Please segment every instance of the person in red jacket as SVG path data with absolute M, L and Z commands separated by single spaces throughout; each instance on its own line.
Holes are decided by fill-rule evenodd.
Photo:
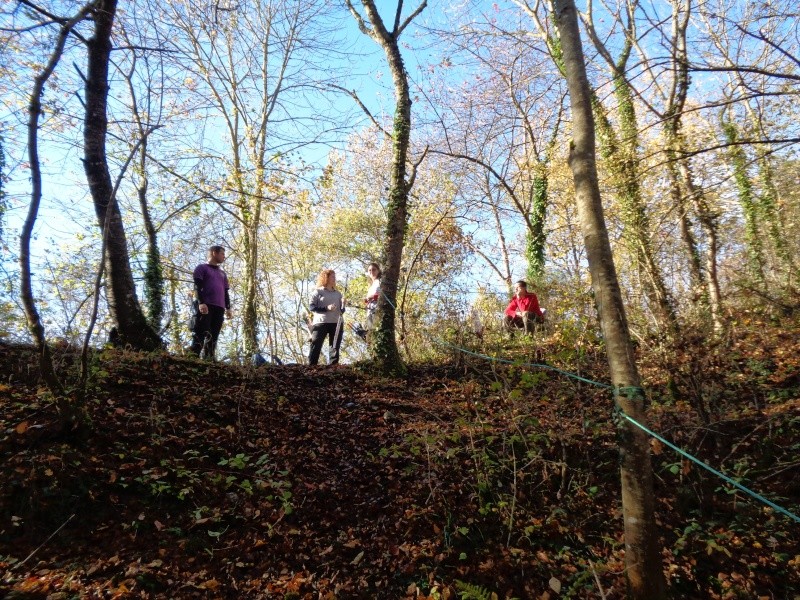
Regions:
M 504 320 L 506 328 L 512 331 L 517 328 L 522 329 L 528 332 L 533 332 L 536 323 L 542 323 L 544 320 L 544 315 L 539 306 L 537 295 L 527 290 L 527 283 L 522 280 L 515 282 L 514 295 L 505 311 Z

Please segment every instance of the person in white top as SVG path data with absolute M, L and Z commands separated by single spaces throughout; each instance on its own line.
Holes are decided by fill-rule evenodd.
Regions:
M 366 322 L 366 330 L 372 330 L 375 326 L 375 318 L 380 292 L 380 284 L 381 270 L 378 264 L 374 262 L 368 266 L 367 275 L 372 280 L 364 300 L 365 306 L 367 311 Z

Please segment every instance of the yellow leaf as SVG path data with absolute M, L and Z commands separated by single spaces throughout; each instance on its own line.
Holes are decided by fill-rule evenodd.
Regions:
M 28 423 L 27 421 L 23 421 L 17 425 L 15 429 L 16 433 L 21 435 L 23 434 L 27 431 L 28 427 Z

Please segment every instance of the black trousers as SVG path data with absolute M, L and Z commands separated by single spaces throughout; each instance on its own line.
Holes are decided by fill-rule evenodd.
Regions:
M 314 325 L 311 332 L 311 338 L 309 356 L 309 365 L 317 365 L 325 338 L 328 338 L 330 349 L 329 364 L 338 364 L 339 360 L 339 350 L 343 337 L 344 323 L 340 321 L 340 323 L 325 323 Z M 336 336 L 337 328 L 338 324 L 338 336 Z
M 223 307 L 208 305 L 208 314 L 197 314 L 197 319 L 192 341 L 191 351 L 198 356 L 202 358 L 209 358 L 214 360 L 217 342 L 224 321 L 225 311 Z
M 506 329 L 513 332 L 516 329 L 524 329 L 527 333 L 532 333 L 536 330 L 536 325 L 544 322 L 544 320 L 538 315 L 531 313 L 526 313 L 522 316 L 517 316 L 511 317 L 507 315 L 504 316 L 504 321 Z

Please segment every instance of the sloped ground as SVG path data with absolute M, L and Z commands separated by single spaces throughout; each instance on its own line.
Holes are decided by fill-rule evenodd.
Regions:
M 209 364 L 187 359 L 107 351 L 96 357 L 83 430 L 64 432 L 46 393 L 37 387 L 30 349 L 0 346 L 4 380 L 0 387 L 0 591 L 13 598 L 457 598 L 461 597 L 574 598 L 624 598 L 624 559 L 613 413 L 609 393 L 543 370 L 495 366 L 472 356 L 458 365 L 417 367 L 403 380 L 380 380 L 350 367 L 263 367 L 257 370 Z M 797 330 L 783 330 L 767 340 L 740 340 L 719 351 L 684 348 L 670 383 L 656 364 L 644 364 L 654 400 L 652 428 L 796 513 L 800 504 L 800 384 Z M 800 598 L 800 525 L 746 498 L 655 441 L 653 445 L 664 568 L 675 598 Z M 601 353 L 564 353 L 545 346 L 538 354 L 564 357 L 564 368 L 579 366 L 584 376 L 602 379 Z M 706 425 L 696 416 L 706 410 L 714 421 Z

